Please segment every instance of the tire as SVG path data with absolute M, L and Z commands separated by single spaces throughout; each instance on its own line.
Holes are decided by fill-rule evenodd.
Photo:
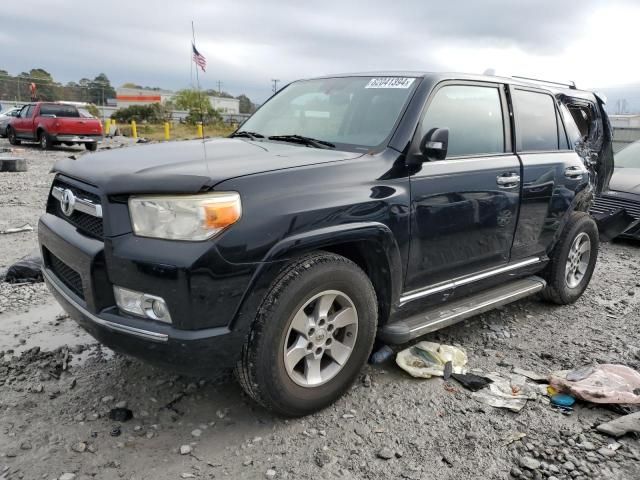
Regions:
M 16 134 L 12 127 L 7 129 L 7 134 L 9 141 L 11 145 L 21 145 L 21 140 L 17 139 Z
M 375 291 L 367 275 L 354 263 L 344 257 L 326 252 L 316 252 L 299 258 L 285 267 L 271 286 L 260 306 L 235 371 L 241 386 L 255 401 L 272 411 L 285 416 L 303 416 L 328 406 L 341 396 L 351 385 L 370 355 L 377 329 L 377 303 Z M 298 362 L 285 360 L 286 351 L 294 350 L 306 352 Z M 331 306 L 325 322 L 322 321 L 322 303 Z M 312 327 L 303 335 L 294 326 L 302 325 Z M 336 347 L 350 344 L 351 348 L 348 356 L 343 348 Z M 342 358 L 342 366 L 333 358 Z M 330 303 L 333 294 L 336 300 Z M 348 321 L 353 322 L 341 328 Z M 318 370 L 311 367 L 318 364 Z
M 41 149 L 44 150 L 48 150 L 51 148 L 52 144 L 51 140 L 48 134 L 43 130 L 41 130 L 38 135 L 38 141 Z
M 547 266 L 543 275 L 547 282 L 547 286 L 542 292 L 542 297 L 548 301 L 560 305 L 572 304 L 581 296 L 589 284 L 595 268 L 599 247 L 599 236 L 596 222 L 585 212 L 573 212 L 563 231 L 559 240 L 552 253 L 550 262 Z M 584 253 L 571 253 L 577 249 L 583 250 L 588 243 L 588 260 Z M 577 273 L 572 275 L 573 270 Z
M 85 143 L 85 146 L 88 151 L 96 151 L 98 146 L 97 142 L 87 142 L 89 143 Z

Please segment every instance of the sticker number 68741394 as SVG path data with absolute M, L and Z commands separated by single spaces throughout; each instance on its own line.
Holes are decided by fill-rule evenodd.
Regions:
M 364 88 L 394 88 L 405 89 L 409 88 L 412 84 L 416 78 L 400 77 L 383 77 L 381 78 L 372 78 Z

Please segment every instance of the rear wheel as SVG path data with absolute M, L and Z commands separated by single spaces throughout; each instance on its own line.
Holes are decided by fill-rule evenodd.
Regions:
M 49 136 L 45 131 L 41 130 L 38 135 L 39 144 L 42 150 L 47 150 L 51 148 L 51 141 Z
M 88 151 L 96 151 L 97 149 L 97 142 L 87 142 L 89 143 L 85 143 L 85 146 Z
M 586 212 L 573 212 L 551 256 L 551 260 L 545 271 L 547 286 L 542 293 L 545 299 L 554 303 L 563 305 L 573 303 L 583 294 L 589 283 L 595 268 L 599 247 L 599 237 L 596 223 Z
M 20 145 L 21 141 L 17 138 L 14 128 L 8 127 L 7 131 L 7 135 L 10 143 L 12 145 Z
M 355 264 L 344 257 L 329 253 L 320 252 L 299 258 L 287 266 L 273 284 L 262 303 L 243 349 L 242 356 L 236 368 L 236 374 L 243 388 L 257 402 L 282 415 L 299 416 L 311 413 L 332 403 L 347 390 L 365 363 L 370 353 L 376 333 L 377 313 L 375 292 L 366 274 Z

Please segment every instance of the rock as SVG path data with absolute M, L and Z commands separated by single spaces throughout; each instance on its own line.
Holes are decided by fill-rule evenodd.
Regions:
M 30 450 L 32 449 L 32 445 L 29 441 L 25 441 L 21 443 L 20 448 L 22 450 Z
M 80 422 L 84 421 L 86 417 L 84 413 L 79 413 L 74 416 L 74 421 L 79 422 Z
M 72 450 L 78 453 L 83 453 L 85 452 L 87 448 L 87 444 L 84 442 L 78 442 L 74 444 L 71 447 Z
M 599 432 L 615 437 L 619 437 L 627 433 L 633 432 L 640 433 L 640 412 L 630 414 L 620 417 L 607 423 L 601 424 L 596 427 Z
M 320 467 L 323 467 L 328 464 L 331 463 L 332 459 L 330 454 L 325 450 L 317 450 L 314 456 L 315 463 Z
M 390 460 L 390 459 L 394 458 L 395 455 L 393 451 L 388 447 L 382 447 L 381 449 L 376 452 L 376 456 L 379 458 L 386 460 Z
M 104 403 L 109 403 L 113 402 L 114 398 L 113 396 L 109 395 L 102 397 L 101 402 Z
M 567 471 L 571 471 L 575 470 L 575 466 L 573 462 L 569 461 L 568 461 L 563 464 L 563 469 L 564 467 Z
M 197 478 L 196 475 L 195 475 L 191 473 L 182 473 L 180 477 L 180 478 L 185 479 Z
M 579 446 L 583 449 L 589 451 L 595 450 L 596 448 L 594 444 L 592 442 L 588 441 L 583 441 Z
M 596 452 L 605 457 L 610 458 L 616 455 L 616 451 L 612 449 L 605 447 L 599 448 Z
M 57 479 L 60 480 L 74 480 L 76 477 L 77 476 L 73 473 L 64 473 Z
M 511 476 L 515 478 L 519 478 L 522 476 L 522 472 L 519 468 L 515 467 L 513 467 L 510 472 Z
M 370 375 L 366 374 L 363 378 L 362 383 L 365 388 L 370 388 L 371 386 L 371 379 Z
M 531 470 L 535 470 L 539 469 L 541 465 L 539 461 L 531 457 L 525 456 L 518 458 L 518 462 L 520 466 L 526 469 Z
M 191 453 L 192 451 L 192 447 L 189 445 L 182 445 L 180 448 L 180 454 L 182 455 L 186 455 Z
M 194 429 L 191 433 L 192 436 L 197 438 L 201 436 L 202 434 L 202 430 L 198 429 Z
M 127 402 L 128 401 L 124 400 L 117 403 L 116 402 L 115 408 L 124 409 L 127 407 Z
M 274 479 L 276 476 L 276 471 L 273 469 L 268 469 L 265 473 L 265 478 L 270 479 Z

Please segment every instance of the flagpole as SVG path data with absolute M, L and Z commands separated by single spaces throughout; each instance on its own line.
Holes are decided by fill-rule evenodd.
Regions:
M 204 119 L 204 111 L 202 98 L 200 85 L 199 78 L 198 65 L 195 69 L 196 75 L 196 79 L 198 99 L 199 104 L 201 113 L 202 135 L 203 143 L 205 138 L 204 129 L 205 124 Z M 192 46 L 195 47 L 195 34 L 194 23 L 192 19 Z

